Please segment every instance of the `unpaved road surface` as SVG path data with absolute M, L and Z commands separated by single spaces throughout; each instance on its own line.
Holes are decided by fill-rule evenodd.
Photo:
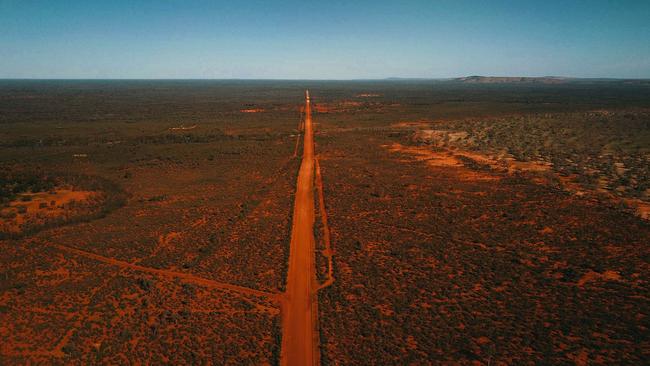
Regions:
M 293 218 L 287 285 L 283 307 L 282 342 L 281 365 L 314 365 L 319 363 L 318 350 L 318 334 L 316 330 L 317 318 L 317 307 L 315 303 L 315 278 L 314 252 L 315 242 L 313 232 L 314 216 L 314 150 L 310 100 L 308 90 L 306 95 L 303 156 L 297 181 Z

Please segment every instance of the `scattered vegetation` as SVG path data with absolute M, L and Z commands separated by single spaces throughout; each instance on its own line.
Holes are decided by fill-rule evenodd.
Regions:
M 404 153 L 392 152 L 380 146 L 396 140 L 390 132 L 358 131 L 331 134 L 319 144 L 330 221 L 337 283 L 321 291 L 319 307 L 323 358 L 331 364 L 361 364 L 458 363 L 509 364 L 532 363 L 571 363 L 577 356 L 606 363 L 643 363 L 643 323 L 636 314 L 645 314 L 646 300 L 635 295 L 649 290 L 643 277 L 650 224 L 599 201 L 578 197 L 553 187 L 534 183 L 523 176 L 465 166 L 433 166 Z
M 492 151 L 523 160 L 543 160 L 563 174 L 584 176 L 587 183 L 605 186 L 624 197 L 642 197 L 648 183 L 647 138 L 650 86 L 640 84 L 567 82 L 503 84 L 421 81 L 355 82 L 251 81 L 0 81 L 0 204 L 48 210 L 53 205 L 42 198 L 54 191 L 83 192 L 89 205 L 76 202 L 66 221 L 32 227 L 26 235 L 0 238 L 0 277 L 0 359 L 3 363 L 84 364 L 277 364 L 280 356 L 280 305 L 254 296 L 155 275 L 166 270 L 276 294 L 285 288 L 293 198 L 299 159 L 294 157 L 300 109 L 306 87 L 312 90 L 317 151 L 322 170 L 336 281 L 319 292 L 321 355 L 324 364 L 408 364 L 412 363 L 559 364 L 582 360 L 611 364 L 643 364 L 648 303 L 645 298 L 649 228 L 647 223 L 597 199 L 578 197 L 517 175 L 498 172 L 469 159 L 453 167 L 432 167 L 406 153 L 388 151 L 383 145 L 413 143 L 414 130 L 432 128 L 461 138 L 444 140 L 444 148 Z M 323 228 L 319 219 L 315 228 L 318 250 L 323 248 Z M 318 279 L 326 277 L 325 255 L 318 255 Z
M 650 113 L 646 111 L 611 111 L 553 114 L 540 114 L 500 118 L 469 119 L 436 122 L 432 127 L 447 132 L 432 138 L 419 140 L 441 146 L 480 151 L 501 157 L 511 157 L 519 161 L 530 161 L 550 163 L 555 171 L 564 176 L 575 176 L 577 181 L 592 189 L 606 189 L 620 196 L 638 198 L 650 201 Z
M 240 364 L 242 359 L 254 364 L 276 364 L 279 359 L 279 305 L 266 300 L 174 281 L 133 270 L 127 270 L 55 248 L 60 245 L 147 268 L 176 271 L 211 280 L 271 292 L 283 290 L 286 274 L 293 195 L 299 160 L 293 157 L 303 87 L 277 91 L 238 83 L 169 82 L 24 82 L 0 81 L 0 135 L 3 206 L 24 198 L 34 204 L 57 189 L 69 196 L 88 193 L 87 200 L 67 204 L 57 212 L 48 202 L 43 211 L 64 213 L 65 221 L 49 220 L 48 224 L 0 239 L 2 254 L 0 317 L 5 325 L 0 360 L 11 363 L 109 363 Z M 252 101 L 266 112 L 260 114 L 239 112 Z

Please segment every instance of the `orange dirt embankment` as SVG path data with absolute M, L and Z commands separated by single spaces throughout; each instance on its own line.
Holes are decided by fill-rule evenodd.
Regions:
M 298 176 L 294 208 L 287 282 L 287 287 L 282 308 L 282 342 L 281 365 L 319 365 L 317 321 L 317 306 L 315 302 L 315 290 L 316 284 L 314 256 L 315 241 L 313 233 L 313 226 L 315 218 L 314 209 L 314 150 L 310 100 L 308 90 L 306 96 L 304 130 L 303 157 Z

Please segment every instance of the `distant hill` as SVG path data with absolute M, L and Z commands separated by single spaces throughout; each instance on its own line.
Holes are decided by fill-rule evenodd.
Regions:
M 450 80 L 446 78 L 430 78 L 420 77 L 422 78 L 416 77 L 388 77 L 383 80 L 394 81 L 435 81 Z
M 650 84 L 650 79 L 629 79 L 607 78 L 584 78 L 562 77 L 553 76 L 535 77 L 506 77 L 484 76 L 466 76 L 468 77 L 463 77 L 451 79 L 453 82 L 457 82 L 475 84 L 556 84 L 579 83 L 583 84 L 600 83 L 618 83 L 627 84 L 646 85 Z
M 482 76 L 469 76 L 453 79 L 456 81 L 466 83 L 526 83 L 549 84 L 559 84 L 566 83 L 574 79 L 563 77 L 545 76 L 547 77 L 504 77 Z

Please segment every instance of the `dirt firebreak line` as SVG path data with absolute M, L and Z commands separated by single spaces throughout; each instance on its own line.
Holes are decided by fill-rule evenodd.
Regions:
M 331 285 L 334 281 L 333 270 L 333 265 L 332 261 L 333 253 L 331 246 L 330 231 L 325 207 L 323 187 L 321 171 L 318 157 L 315 159 L 316 173 L 316 185 L 318 189 L 319 204 L 321 219 L 323 226 L 323 239 L 325 247 L 320 253 L 328 259 L 328 272 L 326 281 L 319 285 L 318 290 L 320 290 Z
M 304 109 L 305 108 L 301 107 L 300 112 L 300 120 L 298 124 L 297 130 L 297 134 L 295 147 L 293 155 L 293 158 L 296 158 L 297 156 L 298 151 L 303 129 L 303 115 Z
M 153 274 L 161 277 L 176 278 L 185 282 L 199 285 L 211 288 L 217 288 L 250 295 L 266 298 L 273 301 L 280 301 L 280 294 L 276 294 L 272 293 L 239 286 L 210 280 L 186 273 L 148 267 L 143 266 L 103 256 L 82 250 L 58 244 L 49 243 L 47 244 L 60 250 L 91 259 L 104 263 L 122 268 Z

